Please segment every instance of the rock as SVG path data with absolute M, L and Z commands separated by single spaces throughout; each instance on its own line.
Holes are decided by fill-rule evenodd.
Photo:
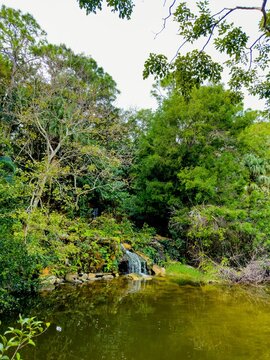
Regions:
M 131 280 L 135 281 L 139 281 L 143 279 L 143 277 L 139 274 L 135 273 L 131 273 L 126 276 L 126 277 Z
M 81 274 L 79 278 L 80 281 L 85 282 L 89 280 L 88 275 L 86 274 Z
M 143 253 L 138 251 L 136 251 L 136 254 L 140 257 L 145 261 L 147 265 L 151 267 L 152 262 L 153 263 L 151 259 Z
M 77 278 L 74 282 L 74 284 L 81 284 L 84 282 L 82 281 L 78 279 Z
M 55 284 L 59 283 L 58 282 L 58 278 L 56 276 L 52 275 L 50 276 L 41 276 L 40 279 L 40 291 L 51 291 L 55 289 Z
M 104 274 L 105 273 L 96 273 L 95 276 L 97 278 L 102 278 Z
M 96 274 L 94 273 L 88 273 L 87 276 L 88 276 L 88 280 L 95 280 L 96 278 Z
M 159 266 L 155 264 L 152 266 L 152 270 L 154 274 L 154 275 L 158 276 L 163 277 L 166 275 L 166 271 L 165 268 Z
M 110 280 L 114 279 L 114 276 L 112 275 L 104 275 L 102 278 L 102 280 Z
M 78 278 L 78 274 L 76 273 L 70 273 L 65 275 L 65 280 L 70 283 L 78 283 L 78 280 L 80 283 L 80 280 Z
M 152 276 L 143 274 L 142 279 L 142 280 L 146 281 L 150 281 L 154 279 L 153 278 Z

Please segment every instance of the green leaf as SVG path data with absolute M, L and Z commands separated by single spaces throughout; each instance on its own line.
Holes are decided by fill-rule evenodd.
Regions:
M 29 339 L 28 342 L 29 345 L 36 346 L 35 342 L 31 339 Z

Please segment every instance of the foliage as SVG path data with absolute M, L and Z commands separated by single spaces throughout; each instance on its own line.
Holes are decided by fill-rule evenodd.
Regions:
M 146 226 L 141 230 L 136 229 L 131 222 L 126 219 L 117 222 L 111 215 L 104 214 L 88 222 L 83 218 L 70 218 L 61 213 L 55 212 L 45 213 L 44 209 L 35 211 L 30 214 L 20 214 L 21 221 L 26 221 L 28 229 L 26 239 L 23 229 L 17 228 L 14 239 L 17 243 L 18 255 L 11 256 L 8 252 L 3 252 L 6 261 L 3 261 L 3 274 L 5 269 L 10 269 L 14 271 L 6 273 L 12 284 L 16 284 L 14 290 L 21 291 L 18 287 L 21 283 L 27 286 L 27 279 L 29 279 L 29 283 L 33 288 L 34 284 L 33 276 L 38 274 L 40 269 L 47 267 L 58 276 L 62 276 L 71 271 L 86 272 L 84 273 L 99 271 L 117 271 L 118 267 L 118 261 L 122 255 L 120 244 L 122 242 L 129 242 L 135 249 L 140 249 L 150 242 L 153 235 L 153 230 Z M 24 261 L 24 265 L 25 279 L 22 275 L 18 280 L 14 260 L 18 258 L 17 263 Z M 18 246 L 23 240 L 25 241 L 24 249 L 25 255 L 21 260 L 19 256 L 23 250 Z M 7 245 L 8 251 L 11 251 L 12 242 L 8 240 Z M 31 268 L 33 273 L 32 278 L 30 274 Z M 28 258 L 31 262 L 27 264 Z M 7 261 L 11 261 L 10 265 Z
M 229 68 L 230 74 L 229 83 L 232 89 L 237 90 L 246 87 L 251 94 L 257 94 L 268 101 L 269 89 L 268 59 L 269 55 L 269 15 L 266 9 L 267 1 L 261 1 L 261 6 L 243 6 L 225 7 L 214 4 L 213 0 L 197 1 L 195 5 L 190 1 L 185 2 L 179 1 L 174 1 L 169 5 L 169 14 L 164 20 L 163 31 L 170 16 L 176 21 L 179 27 L 178 33 L 181 37 L 180 45 L 173 60 L 169 63 L 163 54 L 151 54 L 145 64 L 144 77 L 154 74 L 156 78 L 163 78 L 169 74 L 177 89 L 188 99 L 193 86 L 200 86 L 206 81 L 216 82 L 220 80 L 224 67 Z M 240 13 L 244 16 L 248 12 L 259 12 L 257 31 L 245 31 L 242 27 L 237 25 L 237 19 L 234 23 L 229 21 L 233 14 Z M 211 54 L 214 48 L 218 56 L 222 55 L 223 63 L 213 61 L 214 56 L 207 53 L 209 47 Z M 191 51 L 185 51 L 185 47 L 189 43 Z
M 190 1 L 173 1 L 167 3 L 168 14 L 163 20 L 163 26 L 159 33 L 166 29 L 167 22 L 172 18 L 178 25 L 178 34 L 181 38 L 179 47 L 172 61 L 168 61 L 164 55 L 151 53 L 146 61 L 143 75 L 145 79 L 150 75 L 154 75 L 155 79 L 163 79 L 169 76 L 183 96 L 188 99 L 193 87 L 203 85 L 205 81 L 216 82 L 220 81 L 225 66 L 230 70 L 230 78 L 229 83 L 232 89 L 239 91 L 243 87 L 247 88 L 251 94 L 256 94 L 268 102 L 269 96 L 269 75 L 268 71 L 269 43 L 269 13 L 267 9 L 267 1 L 261 0 L 261 5 L 238 5 L 227 7 L 210 0 Z M 131 0 L 119 1 L 107 0 L 106 5 L 118 12 L 121 18 L 130 18 L 135 3 Z M 245 30 L 238 24 L 239 18 L 251 12 L 258 14 L 258 25 L 256 31 Z M 101 10 L 104 0 L 79 0 L 80 7 L 85 8 L 87 13 L 94 12 L 98 9 Z M 213 53 L 213 48 L 220 58 L 224 59 L 223 63 L 217 62 L 212 59 L 213 56 L 207 53 L 208 49 Z M 191 51 L 184 50 L 188 43 Z M 241 15 L 235 20 L 232 15 Z
M 134 5 L 132 0 L 106 0 L 106 5 L 111 8 L 113 12 L 118 12 L 120 18 L 125 18 L 130 19 Z M 97 10 L 101 10 L 104 1 L 102 0 L 76 0 L 80 3 L 79 4 L 80 7 L 85 9 L 87 14 L 92 13 L 96 13 Z
M 157 227 L 167 236 L 167 225 L 173 239 L 166 244 L 170 256 L 175 259 L 186 258 L 198 264 L 203 253 L 219 263 L 226 257 L 230 264 L 238 266 L 268 251 L 269 228 L 267 218 L 269 211 L 269 196 L 268 123 L 255 121 L 257 113 L 253 111 L 244 111 L 238 97 L 233 93 L 225 90 L 219 85 L 192 90 L 189 102 L 173 90 L 155 114 L 149 114 L 149 127 L 147 132 L 141 135 L 133 171 L 134 180 L 134 189 L 132 215 L 137 222 L 142 218 Z M 260 143 L 260 134 L 264 140 Z
M 241 104 L 237 104 L 237 100 L 232 93 L 225 91 L 221 86 L 193 89 L 190 102 L 186 102 L 185 98 L 174 92 L 167 98 L 154 116 L 151 116 L 149 131 L 146 135 L 142 135 L 136 155 L 134 170 L 134 186 L 139 195 L 134 199 L 133 214 L 143 211 L 148 220 L 154 225 L 158 223 L 164 225 L 164 219 L 168 219 L 171 209 L 189 202 L 220 201 L 221 196 L 229 201 L 228 193 L 232 200 L 238 195 L 244 184 L 246 175 L 243 166 L 239 161 L 236 149 L 237 140 L 233 134 L 241 131 L 239 124 L 241 120 L 243 129 L 253 120 L 249 113 L 244 113 L 240 117 Z M 241 176 L 236 175 L 240 172 Z
M 43 334 L 47 330 L 51 323 L 44 323 L 35 319 L 35 317 L 29 318 L 22 318 L 20 314 L 18 322 L 21 328 L 9 327 L 7 331 L 5 331 L 4 335 L 0 335 L 1 342 L 0 343 L 0 359 L 5 360 L 11 360 L 15 359 L 18 360 L 22 359 L 19 351 L 26 346 L 29 345 L 35 346 L 33 339 Z
M 0 81 L 1 85 L 0 98 L 0 233 L 0 280 L 3 291 L 1 297 L 7 308 L 11 303 L 8 293 L 15 296 L 30 291 L 35 291 L 38 286 L 38 277 L 42 268 L 49 267 L 59 275 L 71 270 L 90 271 L 94 269 L 117 269 L 118 240 L 106 239 L 107 243 L 102 243 L 103 230 L 91 231 L 91 223 L 95 216 L 99 215 L 105 208 L 115 212 L 126 191 L 126 169 L 129 165 L 125 158 L 129 156 L 130 147 L 124 119 L 120 115 L 120 111 L 113 104 L 118 93 L 114 80 L 89 56 L 75 53 L 64 45 L 56 46 L 47 42 L 45 33 L 30 14 L 2 6 L 0 13 L 1 22 L 0 31 L 0 60 L 1 64 Z M 127 139 L 127 146 L 122 145 L 123 139 Z

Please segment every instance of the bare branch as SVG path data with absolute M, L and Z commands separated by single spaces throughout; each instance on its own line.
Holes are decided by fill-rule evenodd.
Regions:
M 264 21 L 263 22 L 263 28 L 269 32 L 270 32 L 270 28 L 267 24 L 267 15 L 266 8 L 267 0 L 263 0 L 262 7 L 261 6 L 261 11 L 263 14 Z
M 180 51 L 188 41 L 189 40 L 187 40 L 183 42 L 179 47 L 176 52 L 175 56 L 171 59 L 170 64 L 172 64 L 172 63 L 176 58 L 178 55 Z
M 163 18 L 163 25 L 161 30 L 157 33 L 156 32 L 155 39 L 157 38 L 157 37 L 166 27 L 167 20 L 172 16 L 172 9 L 176 2 L 176 0 L 173 0 L 172 4 L 169 7 L 169 13 L 167 17 Z M 164 6 L 166 2 L 165 0 L 164 4 Z
M 250 58 L 248 71 L 250 71 L 252 65 L 253 55 L 253 49 L 256 44 L 266 35 L 264 34 L 263 34 L 258 38 L 256 39 L 248 49 L 249 49 Z

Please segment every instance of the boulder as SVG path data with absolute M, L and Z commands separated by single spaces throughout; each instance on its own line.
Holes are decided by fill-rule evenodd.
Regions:
M 57 277 L 53 275 L 49 276 L 41 276 L 40 279 L 40 291 L 51 291 L 55 289 L 55 285 L 57 281 Z
M 58 284 L 56 285 L 64 283 L 66 281 L 62 278 L 56 278 L 55 284 Z
M 144 275 L 143 278 L 144 281 L 149 281 L 153 280 L 153 277 L 149 275 Z
M 73 283 L 78 283 L 79 279 L 78 278 L 78 274 L 76 273 L 68 273 L 70 274 L 66 274 L 65 277 L 66 282 Z
M 164 277 L 166 275 L 166 271 L 165 268 L 159 266 L 155 264 L 152 267 L 152 272 L 155 273 L 153 274 L 157 276 Z
M 126 276 L 126 277 L 131 280 L 135 281 L 139 281 L 143 279 L 142 275 L 135 273 L 131 273 Z
M 87 276 L 88 276 L 88 280 L 95 280 L 96 278 L 96 274 L 94 273 L 88 273 Z
M 143 253 L 139 251 L 136 251 L 136 254 L 144 260 L 149 267 L 151 267 L 152 262 L 153 263 L 151 259 L 146 255 Z
M 97 278 L 102 278 L 104 274 L 105 273 L 103 273 L 99 272 L 101 273 L 96 273 L 95 276 Z
M 89 280 L 88 275 L 84 273 L 85 274 L 80 274 L 79 280 L 83 282 L 85 282 Z

